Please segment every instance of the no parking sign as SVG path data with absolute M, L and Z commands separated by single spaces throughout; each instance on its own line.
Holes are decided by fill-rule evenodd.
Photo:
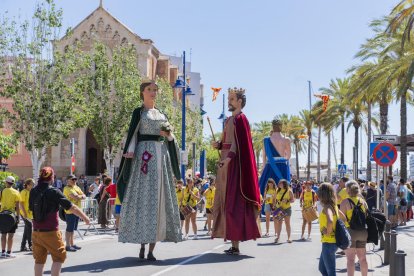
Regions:
M 392 144 L 388 143 L 379 143 L 375 148 L 373 152 L 373 158 L 376 163 L 381 166 L 386 167 L 392 166 L 395 162 L 397 158 L 397 149 Z

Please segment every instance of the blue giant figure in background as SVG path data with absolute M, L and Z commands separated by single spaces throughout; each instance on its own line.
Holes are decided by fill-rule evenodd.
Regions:
M 272 122 L 272 126 L 273 130 L 271 133 L 270 137 L 264 138 L 264 152 L 265 152 L 263 160 L 264 169 L 263 170 L 259 181 L 261 194 L 263 195 L 267 182 L 269 178 L 273 178 L 277 184 L 282 179 L 286 179 L 290 184 L 291 178 L 289 160 L 291 156 L 291 143 L 289 138 L 284 137 L 281 133 L 282 128 L 282 124 L 280 120 L 274 119 Z

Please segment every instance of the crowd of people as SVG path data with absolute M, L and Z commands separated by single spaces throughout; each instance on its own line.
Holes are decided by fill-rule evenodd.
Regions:
M 140 244 L 139 258 L 155 262 L 154 250 L 157 242 L 178 242 L 189 239 L 191 225 L 193 241 L 198 239 L 197 215 L 200 211 L 206 218 L 204 229 L 207 236 L 231 241 L 231 247 L 223 252 L 228 255 L 240 255 L 240 242 L 270 237 L 270 224 L 273 219 L 275 244 L 279 244 L 284 223 L 288 244 L 292 243 L 291 234 L 292 204 L 298 199 L 302 210 L 301 241 L 311 241 L 312 222 L 319 219 L 322 247 L 319 263 L 319 269 L 322 275 L 336 275 L 336 254 L 346 255 L 348 276 L 354 275 L 356 256 L 363 276 L 367 275 L 366 247 L 371 229 L 369 220 L 374 212 L 382 216 L 381 212 L 385 211 L 394 228 L 406 225 L 407 221 L 413 218 L 413 187 L 402 178 L 397 185 L 391 175 L 378 188 L 375 182 L 355 181 L 344 177 L 330 183 L 320 183 L 298 180 L 289 173 L 290 141 L 281 134 L 282 123 L 275 119 L 272 123 L 273 129 L 271 135 L 264 140 L 264 167 L 259 174 L 254 154 L 249 123 L 242 110 L 246 103 L 245 89 L 229 89 L 228 103 L 232 116 L 227 119 L 221 139 L 211 145 L 221 153 L 215 176 L 211 175 L 204 179 L 188 175 L 182 180 L 179 165 L 176 142 L 167 117 L 154 106 L 158 88 L 154 82 L 143 82 L 140 87 L 140 95 L 143 105 L 133 112 L 116 182 L 106 175 L 96 177 L 93 183 L 89 184 L 84 176 L 69 175 L 64 182 L 57 178 L 51 166 L 42 169 L 38 180 L 24 179 L 20 192 L 13 188 L 16 181 L 11 175 L 5 179 L 6 187 L 1 193 L 0 204 L 0 214 L 13 217 L 13 224 L 7 230 L 1 231 L 2 258 L 13 258 L 12 250 L 13 238 L 21 218 L 24 223 L 24 233 L 21 245 L 21 251 L 32 250 L 35 261 L 35 275 L 42 275 L 48 252 L 52 257 L 51 275 L 58 275 L 68 252 L 76 252 L 82 248 L 75 243 L 74 236 L 80 219 L 86 223 L 90 223 L 89 211 L 91 206 L 83 203 L 93 201 L 98 202 L 98 224 L 105 229 L 109 226 L 108 212 L 114 214 L 116 219 L 114 229 L 118 234 L 118 242 Z M 58 215 L 62 209 L 66 223 L 65 238 L 59 230 Z M 265 233 L 261 229 L 261 215 L 265 218 Z M 345 238 L 338 239 L 340 233 L 346 233 Z M 377 238 L 381 227 L 375 227 Z

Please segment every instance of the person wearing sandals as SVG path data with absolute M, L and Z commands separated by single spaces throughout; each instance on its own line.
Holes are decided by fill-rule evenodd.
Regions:
M 275 243 L 279 242 L 282 224 L 284 220 L 286 228 L 288 238 L 286 242 L 290 243 L 293 241 L 290 239 L 291 233 L 290 218 L 292 214 L 291 203 L 293 203 L 295 199 L 293 193 L 288 184 L 287 180 L 282 179 L 279 181 L 278 188 L 274 200 L 276 208 L 281 208 L 285 214 L 283 220 L 280 220 L 275 219 L 275 223 L 276 233 Z
M 194 235 L 192 239 L 196 240 L 198 239 L 197 232 L 197 226 L 196 222 L 197 212 L 197 204 L 200 199 L 200 193 L 198 188 L 194 186 L 194 181 L 191 177 L 186 179 L 187 185 L 185 189 L 184 188 L 182 206 L 184 207 L 188 206 L 192 207 L 193 211 L 192 213 L 188 214 L 185 218 L 185 234 L 184 239 L 187 240 L 189 231 L 190 223 L 191 222 Z
M 152 81 L 144 81 L 140 87 L 140 97 L 143 104 L 134 110 L 132 115 L 120 165 L 117 183 L 117 190 L 122 206 L 118 242 L 140 244 L 139 259 L 145 259 L 145 245 L 149 243 L 147 261 L 157 261 L 153 253 L 157 242 L 180 242 L 182 239 L 180 227 L 180 218 L 175 189 L 174 179 L 181 179 L 178 158 L 178 148 L 170 125 L 166 115 L 156 108 L 155 104 L 158 92 L 158 86 Z
M 266 185 L 264 193 L 264 199 L 265 201 L 264 210 L 266 218 L 266 232 L 263 237 L 269 237 L 270 220 L 272 212 L 274 209 L 273 201 L 276 193 L 276 185 L 275 181 L 271 178 L 269 178 Z M 276 232 L 276 223 L 274 223 L 275 227 L 275 234 Z
M 316 205 L 317 199 L 316 193 L 312 190 L 312 182 L 310 181 L 306 181 L 305 184 L 305 188 L 301 194 L 300 197 L 300 205 L 302 208 L 302 210 L 309 209 L 307 208 L 312 208 L 316 209 Z M 312 221 L 307 221 L 303 216 L 302 229 L 301 240 L 306 240 L 311 241 L 311 237 Z M 308 226 L 308 233 L 307 240 L 304 236 L 306 225 Z

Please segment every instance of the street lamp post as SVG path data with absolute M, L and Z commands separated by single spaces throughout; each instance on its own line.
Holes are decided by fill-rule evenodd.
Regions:
M 184 50 L 183 53 L 183 76 L 182 78 L 178 77 L 175 84 L 174 88 L 181 88 L 182 90 L 182 140 L 181 147 L 182 151 L 181 156 L 181 177 L 185 184 L 185 175 L 186 165 L 183 159 L 186 149 L 186 134 L 185 130 L 186 112 L 186 95 L 193 95 L 191 89 L 188 85 L 186 81 L 186 69 L 185 71 L 186 63 L 186 54 Z

